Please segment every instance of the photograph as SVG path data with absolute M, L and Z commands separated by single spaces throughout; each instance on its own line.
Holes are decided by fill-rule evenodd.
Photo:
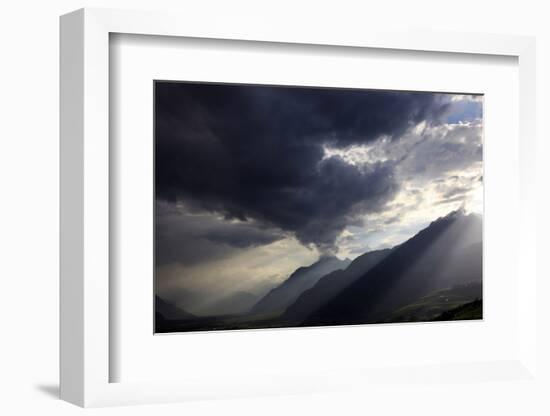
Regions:
M 483 95 L 470 92 L 441 92 L 155 80 L 153 84 L 154 142 L 154 333 L 163 333 L 469 320 L 483 320 Z

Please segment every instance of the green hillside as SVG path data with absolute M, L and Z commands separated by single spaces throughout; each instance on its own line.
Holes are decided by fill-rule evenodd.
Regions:
M 481 300 L 482 295 L 481 284 L 477 283 L 473 283 L 465 285 L 461 285 L 431 293 L 421 298 L 417 301 L 399 309 L 392 313 L 384 322 L 417 322 L 439 320 L 481 319 Z M 465 306 L 476 302 L 480 303 L 478 308 L 477 306 L 465 308 Z

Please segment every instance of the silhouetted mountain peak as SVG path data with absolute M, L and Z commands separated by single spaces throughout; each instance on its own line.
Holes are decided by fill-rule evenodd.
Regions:
M 314 267 L 329 263 L 344 263 L 350 259 L 346 259 L 342 260 L 337 257 L 333 255 L 326 254 L 322 254 L 316 262 L 310 265 L 309 267 Z
M 464 210 L 459 209 L 439 218 L 405 242 L 394 248 L 389 255 L 316 312 L 310 316 L 309 323 L 318 324 L 345 321 L 349 323 L 364 322 L 375 322 L 388 313 L 407 304 L 431 291 L 469 282 L 481 282 L 482 270 L 482 251 L 480 247 L 482 240 L 482 218 L 474 214 L 467 214 Z
M 443 216 L 439 217 L 430 223 L 430 226 L 437 224 L 455 220 L 461 218 L 465 217 L 467 215 L 464 209 L 462 207 L 454 211 L 452 211 L 447 214 Z
M 195 317 L 194 315 L 168 302 L 161 298 L 157 295 L 155 295 L 155 313 L 160 315 L 164 319 L 191 319 Z
M 317 261 L 308 266 L 302 266 L 298 268 L 291 274 L 287 280 L 293 279 L 304 274 L 304 273 L 308 273 L 316 269 L 329 268 L 333 270 L 346 268 L 351 262 L 349 259 L 341 260 L 337 257 L 332 255 L 321 255 Z
M 336 270 L 344 270 L 351 262 L 349 259 L 341 260 L 335 256 L 327 255 L 323 255 L 315 262 L 309 266 L 301 267 L 297 269 L 280 285 L 273 289 L 257 302 L 251 310 L 252 313 L 268 313 L 273 311 L 277 311 L 281 312 L 294 302 L 299 295 L 317 283 L 320 278 L 327 274 Z
M 363 274 L 367 272 L 387 256 L 392 251 L 389 249 L 383 249 L 365 253 L 354 260 L 346 259 L 350 264 L 344 269 L 339 269 L 331 272 L 320 278 L 316 284 L 309 289 L 303 292 L 289 308 L 285 312 L 285 319 L 292 321 L 301 321 L 326 303 L 330 299 L 336 296 Z
M 452 211 L 447 214 L 443 216 L 438 218 L 430 223 L 430 226 L 436 224 L 444 222 L 454 221 L 458 220 L 477 221 L 481 221 L 481 215 L 474 213 L 468 213 L 464 207 L 460 207 L 459 209 Z

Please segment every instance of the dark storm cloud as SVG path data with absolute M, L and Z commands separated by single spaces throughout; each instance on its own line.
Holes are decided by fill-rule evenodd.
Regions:
M 238 224 L 213 230 L 206 234 L 204 238 L 214 243 L 225 244 L 233 247 L 242 248 L 246 248 L 269 244 L 283 238 L 285 234 L 271 230 L 267 230 L 242 224 Z
M 177 263 L 190 266 L 198 264 L 207 259 L 218 259 L 227 257 L 234 252 L 230 246 L 224 245 L 216 244 L 204 238 L 204 234 L 193 228 L 193 223 L 192 219 L 183 217 L 161 217 L 157 216 L 155 227 L 155 262 L 157 266 L 173 263 Z
M 211 260 L 224 258 L 235 253 L 236 250 L 254 247 L 271 243 L 285 237 L 284 233 L 279 230 L 267 228 L 251 222 L 243 223 L 230 223 L 208 214 L 199 215 L 191 214 L 182 208 L 177 208 L 175 204 L 167 202 L 157 202 L 155 223 L 156 265 L 162 265 L 172 263 L 177 263 L 188 266 L 197 264 L 207 259 Z
M 398 189 L 394 175 L 395 163 L 390 161 L 358 166 L 348 164 L 336 156 L 324 159 L 324 146 L 342 148 L 374 141 L 381 137 L 398 138 L 409 128 L 425 120 L 428 126 L 437 123 L 449 110 L 449 104 L 442 94 L 323 89 L 314 89 L 157 82 L 156 87 L 156 130 L 156 193 L 158 199 L 169 201 L 184 201 L 196 209 L 219 213 L 229 219 L 250 220 L 291 232 L 304 244 L 315 244 L 322 249 L 331 247 L 339 233 L 362 213 L 380 210 Z M 230 244 L 238 246 L 242 243 L 232 234 Z M 210 241 L 218 241 L 220 234 L 211 234 Z

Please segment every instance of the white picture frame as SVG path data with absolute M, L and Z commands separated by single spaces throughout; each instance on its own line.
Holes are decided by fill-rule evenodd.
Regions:
M 110 328 L 109 323 L 109 278 L 111 263 L 109 256 L 110 223 L 109 206 L 109 173 L 111 161 L 109 155 L 109 34 L 113 33 L 325 45 L 340 47 L 375 48 L 452 53 L 503 55 L 519 59 L 520 214 L 518 220 L 518 266 L 524 276 L 518 291 L 518 311 L 520 331 L 519 356 L 506 362 L 487 362 L 456 366 L 451 362 L 418 370 L 424 380 L 445 371 L 467 382 L 469 374 L 476 371 L 492 371 L 519 380 L 537 378 L 536 293 L 536 219 L 534 215 L 536 202 L 532 181 L 535 167 L 535 40 L 529 37 L 484 34 L 377 31 L 356 28 L 335 32 L 313 24 L 304 32 L 303 27 L 287 26 L 246 18 L 238 24 L 216 17 L 207 25 L 189 15 L 98 9 L 82 9 L 61 17 L 61 283 L 60 393 L 62 399 L 83 407 L 180 401 L 198 398 L 234 397 L 270 394 L 331 391 L 345 387 L 338 380 L 351 377 L 357 386 L 388 382 L 403 375 L 392 368 L 350 375 L 343 370 L 322 381 L 288 374 L 262 382 L 215 386 L 207 379 L 174 382 L 112 383 L 109 376 L 109 362 L 113 359 L 109 347 Z

